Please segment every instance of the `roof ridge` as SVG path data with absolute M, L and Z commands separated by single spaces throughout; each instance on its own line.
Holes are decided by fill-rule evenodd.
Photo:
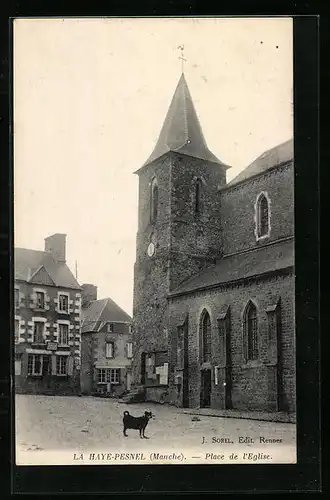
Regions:
M 229 182 L 224 187 L 224 189 L 237 185 L 254 177 L 263 174 L 269 170 L 282 166 L 292 161 L 294 157 L 293 150 L 293 137 L 272 147 L 265 150 L 257 156 L 246 166 Z M 292 154 L 291 151 L 291 147 L 288 151 L 288 146 L 292 144 Z M 264 165 L 262 163 L 264 159 Z
M 52 286 L 61 287 L 72 289 L 81 289 L 79 283 L 70 269 L 67 262 L 58 262 L 51 253 L 40 250 L 31 249 L 19 247 L 14 247 L 14 263 L 15 279 L 27 282 L 43 268 L 53 282 Z
M 43 250 L 31 249 L 32 248 L 20 247 L 14 247 L 14 250 L 24 250 L 38 252 L 42 253 L 46 253 L 49 254 Z
M 108 297 L 108 301 L 109 300 L 114 304 L 125 314 L 130 317 L 130 315 L 120 306 L 110 297 Z
M 87 308 L 84 309 L 84 313 L 87 313 L 91 306 L 97 302 L 105 301 L 104 302 L 104 304 L 100 311 L 100 312 L 93 322 L 93 324 L 96 324 L 99 320 L 100 322 L 100 317 L 102 313 L 103 312 L 107 302 L 107 299 L 103 299 L 97 299 L 92 301 L 88 304 Z M 85 322 L 86 324 L 87 316 L 87 315 L 84 316 L 82 323 L 82 328 L 84 325 Z M 87 324 L 91 322 L 89 321 L 87 321 Z
M 105 301 L 103 306 L 100 312 L 100 313 L 97 318 L 97 321 L 100 321 L 100 318 L 107 304 L 107 299 L 104 299 L 104 301 Z

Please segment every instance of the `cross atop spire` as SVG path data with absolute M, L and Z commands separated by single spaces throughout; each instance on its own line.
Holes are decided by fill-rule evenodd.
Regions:
M 176 48 L 181 51 L 181 56 L 180 54 L 179 58 L 181 61 L 181 70 L 183 74 L 184 72 L 184 62 L 188 62 L 187 61 L 184 57 L 184 45 L 180 45 Z

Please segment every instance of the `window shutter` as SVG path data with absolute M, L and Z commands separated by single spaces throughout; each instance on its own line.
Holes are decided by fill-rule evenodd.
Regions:
M 132 350 L 132 344 L 133 343 L 130 342 L 126 343 L 126 357 L 130 359 L 133 355 Z
M 67 368 L 67 374 L 70 376 L 72 376 L 73 372 L 73 357 L 71 356 L 69 356 L 67 362 L 68 363 Z
M 51 358 L 51 365 L 52 375 L 56 375 L 56 355 L 52 355 Z
M 48 294 L 46 292 L 44 297 L 45 305 L 45 310 L 49 310 L 50 308 L 50 298 Z
M 30 295 L 30 308 L 34 309 L 36 306 L 36 295 L 37 294 L 33 293 L 31 294 Z

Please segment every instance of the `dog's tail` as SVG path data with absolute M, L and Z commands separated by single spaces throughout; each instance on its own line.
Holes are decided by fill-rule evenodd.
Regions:
M 124 416 L 129 416 L 130 415 L 128 411 L 124 411 L 124 415 L 123 413 Z

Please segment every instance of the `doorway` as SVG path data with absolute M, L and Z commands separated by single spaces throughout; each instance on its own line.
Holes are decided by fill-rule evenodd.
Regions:
M 51 366 L 50 359 L 51 361 L 50 355 L 43 355 L 42 374 L 43 380 L 43 384 L 47 389 L 51 388 L 51 379 L 50 375 L 51 371 Z
M 206 369 L 201 371 L 201 390 L 200 405 L 202 408 L 206 408 L 211 406 L 211 371 L 210 369 Z

